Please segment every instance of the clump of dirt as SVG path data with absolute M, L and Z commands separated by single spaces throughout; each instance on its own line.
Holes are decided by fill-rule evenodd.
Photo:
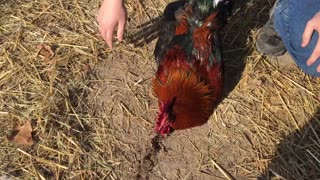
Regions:
M 139 161 L 138 169 L 138 173 L 136 177 L 138 179 L 149 179 L 150 173 L 153 169 L 158 163 L 158 158 L 157 156 L 160 151 L 162 148 L 162 143 L 161 145 L 162 138 L 161 136 L 157 134 L 151 141 L 151 148 L 150 146 L 147 150 L 147 152 L 143 159 Z

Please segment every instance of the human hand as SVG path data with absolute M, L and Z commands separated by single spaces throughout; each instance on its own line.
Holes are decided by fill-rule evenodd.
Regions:
M 302 47 L 306 47 L 309 43 L 313 33 L 315 32 L 313 31 L 317 31 L 319 36 L 318 35 L 318 40 L 313 52 L 307 61 L 307 65 L 310 66 L 314 63 L 315 63 L 318 58 L 320 58 L 320 10 L 313 18 L 309 20 L 305 28 L 302 39 L 302 43 L 301 45 Z M 320 64 L 317 68 L 317 72 L 320 72 Z
M 97 19 L 99 26 L 99 30 L 102 37 L 106 42 L 111 49 L 112 49 L 113 32 L 115 32 L 114 31 L 117 24 L 117 38 L 120 42 L 121 41 L 123 40 L 123 36 L 126 23 L 126 10 L 123 3 L 123 0 L 104 0 L 99 10 L 98 14 Z

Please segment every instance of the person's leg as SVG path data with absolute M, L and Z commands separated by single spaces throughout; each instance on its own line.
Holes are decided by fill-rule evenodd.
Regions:
M 260 30 L 256 40 L 256 47 L 259 52 L 264 55 L 271 56 L 279 56 L 285 53 L 286 51 L 283 41 L 275 30 L 274 25 L 274 12 L 278 4 L 278 0 L 277 0 L 274 5 L 269 14 L 270 14 L 269 20 L 266 23 Z
M 306 63 L 307 59 L 309 58 L 313 51 L 316 45 L 319 36 L 317 32 L 314 33 L 310 42 L 308 46 L 304 48 L 301 47 L 302 39 L 302 35 L 304 31 L 305 27 L 307 23 L 316 13 L 320 11 L 320 5 L 319 0 L 307 0 L 303 1 L 299 0 L 279 0 L 278 4 L 275 9 L 274 14 L 274 25 L 275 29 L 278 33 L 283 41 L 287 50 L 293 59 L 300 68 L 306 73 L 313 76 L 320 76 L 320 74 L 316 70 L 317 66 L 320 64 L 320 60 L 317 60 L 313 65 L 309 66 Z

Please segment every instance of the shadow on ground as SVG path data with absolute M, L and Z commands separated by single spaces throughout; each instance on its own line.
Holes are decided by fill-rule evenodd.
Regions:
M 271 162 L 265 173 L 259 178 L 260 180 L 276 178 L 293 179 L 319 179 L 320 177 L 320 125 L 320 107 L 314 115 L 306 125 L 300 130 L 294 132 L 283 139 L 280 143 L 276 151 L 276 154 L 274 158 Z

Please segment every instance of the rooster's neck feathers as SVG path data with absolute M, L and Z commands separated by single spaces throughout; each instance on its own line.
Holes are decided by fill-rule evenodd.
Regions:
M 178 68 L 173 68 L 168 73 L 168 78 L 164 81 L 158 77 L 153 80 L 153 88 L 155 93 L 159 100 L 159 104 L 165 102 L 172 103 L 169 101 L 176 97 L 176 101 L 173 107 L 172 112 L 161 112 L 164 113 L 173 113 L 175 119 L 172 125 L 173 129 L 182 129 L 187 128 L 205 123 L 212 113 L 213 109 L 212 106 L 215 99 L 212 92 L 210 93 L 213 89 L 202 81 L 199 76 L 195 71 L 191 70 L 189 71 L 181 70 Z

